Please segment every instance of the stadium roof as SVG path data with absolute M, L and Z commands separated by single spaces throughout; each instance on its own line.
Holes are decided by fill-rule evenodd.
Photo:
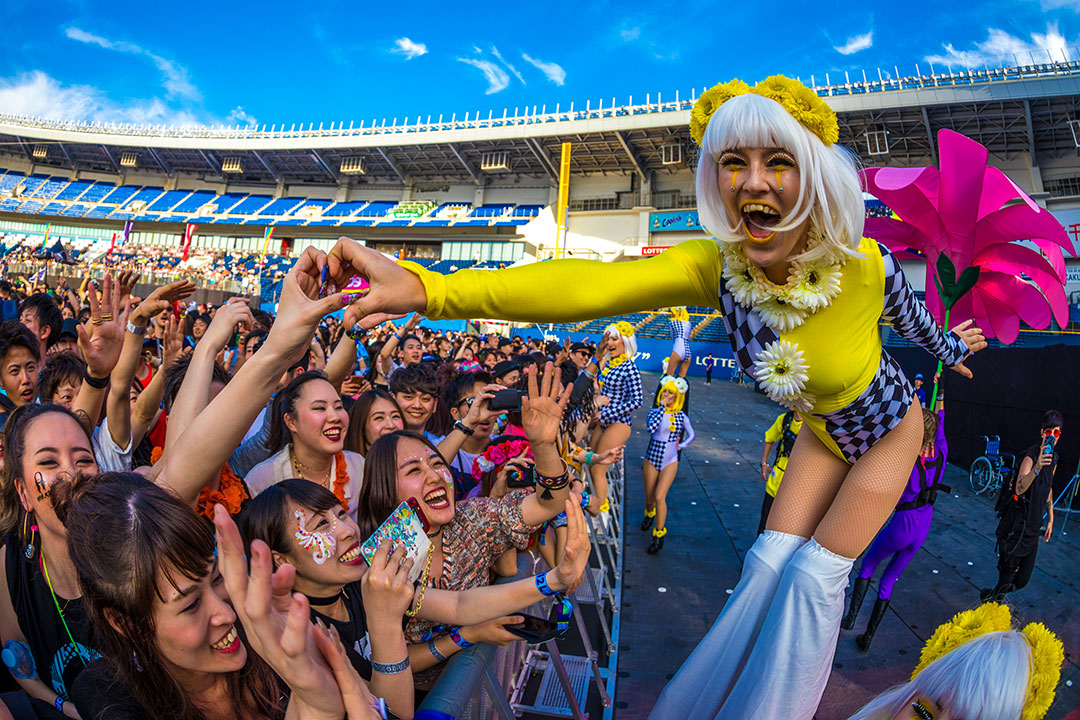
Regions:
M 672 173 L 685 165 L 665 162 L 662 147 L 678 145 L 685 163 L 693 166 L 696 150 L 686 130 L 694 93 L 688 98 L 646 98 L 646 103 L 563 109 L 529 108 L 522 113 L 456 118 L 409 118 L 388 124 L 295 128 L 186 128 L 89 124 L 0 116 L 0 157 L 20 157 L 43 169 L 121 174 L 126 153 L 141 173 L 194 176 L 210 182 L 226 179 L 248 185 L 285 183 L 326 185 L 484 182 L 488 176 L 508 175 L 556 180 L 561 142 L 574 142 L 571 170 L 575 175 Z M 854 149 L 862 161 L 872 164 L 915 165 L 936 162 L 934 137 L 940 128 L 954 129 L 984 144 L 996 157 L 1007 160 L 1026 153 L 1037 161 L 1078 153 L 1080 132 L 1070 124 L 1080 118 L 1080 61 L 848 82 L 814 87 L 839 112 L 840 142 Z M 507 152 L 508 169 L 484 170 L 485 154 Z M 363 174 L 347 174 L 341 169 L 348 159 L 363 162 Z M 238 159 L 243 173 L 226 175 L 221 168 L 227 159 Z

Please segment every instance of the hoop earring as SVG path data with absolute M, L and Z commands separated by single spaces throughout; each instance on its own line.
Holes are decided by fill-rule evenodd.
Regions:
M 34 538 L 38 529 L 38 525 L 34 524 L 29 526 L 30 532 L 29 538 L 26 546 L 24 550 L 24 555 L 27 560 L 32 560 L 36 552 L 36 548 L 34 544 Z M 24 513 L 23 536 L 27 538 L 27 528 L 30 512 Z

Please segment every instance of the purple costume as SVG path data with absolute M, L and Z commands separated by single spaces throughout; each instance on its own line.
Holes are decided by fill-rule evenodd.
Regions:
M 858 577 L 870 579 L 881 561 L 892 555 L 879 583 L 878 599 L 889 600 L 894 586 L 900 575 L 923 544 L 928 534 L 933 518 L 933 503 L 936 498 L 938 486 L 943 476 L 948 449 L 944 428 L 944 410 L 938 412 L 938 429 L 935 441 L 935 454 L 933 458 L 918 457 L 913 468 L 910 478 L 891 519 L 878 535 L 864 557 Z

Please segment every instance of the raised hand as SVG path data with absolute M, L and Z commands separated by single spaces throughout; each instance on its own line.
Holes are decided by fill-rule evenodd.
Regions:
M 124 332 L 119 287 L 113 280 L 111 273 L 106 273 L 102 282 L 100 300 L 97 293 L 93 288 L 89 294 L 91 310 L 91 323 L 77 326 L 79 348 L 87 365 L 87 371 L 93 378 L 107 378 L 118 361 L 123 343 Z
M 349 296 L 353 301 L 346 310 L 344 316 L 346 323 L 355 322 L 356 318 L 378 312 L 401 313 L 424 312 L 427 303 L 426 292 L 419 278 L 379 252 L 364 246 L 348 238 L 342 237 L 326 258 L 330 273 L 337 287 L 345 287 L 351 278 L 358 275 L 366 279 L 370 285 L 370 289 L 363 297 Z
M 528 367 L 526 372 L 528 379 L 528 395 L 522 398 L 521 412 L 524 429 L 531 445 L 554 444 L 558 435 L 564 411 L 573 387 L 561 388 L 561 369 L 554 367 L 552 362 L 548 361 L 545 365 L 543 375 L 538 388 L 537 377 L 537 368 L 533 366 Z
M 216 505 L 214 510 L 219 566 L 234 610 L 245 628 L 247 642 L 292 689 L 290 702 L 299 701 L 305 710 L 302 716 L 311 720 L 332 719 L 337 720 L 345 715 L 345 708 L 335 675 L 316 644 L 310 619 L 310 604 L 300 593 L 290 595 L 296 571 L 286 563 L 274 572 L 268 545 L 257 539 L 250 547 L 250 575 L 238 527 L 222 506 Z
M 616 462 L 621 458 L 626 446 L 620 445 L 600 453 L 594 453 L 592 465 L 607 466 Z
M 174 365 L 182 352 L 184 338 L 182 324 L 170 314 L 169 315 L 164 326 L 163 349 L 162 363 L 159 370 L 163 371 Z
M 987 347 L 987 342 L 980 328 L 976 327 L 971 327 L 974 321 L 969 319 L 953 328 L 952 332 L 960 336 L 967 346 L 969 350 L 968 354 L 962 361 L 951 367 L 953 370 L 968 378 L 974 377 L 971 370 L 963 363 L 970 355 Z
M 254 319 L 249 306 L 249 298 L 233 297 L 217 310 L 200 343 L 208 343 L 215 353 L 226 347 L 239 326 L 241 332 L 248 332 L 254 326 Z
M 122 271 L 117 278 L 117 282 L 119 286 L 119 299 L 123 302 L 128 300 L 142 273 L 131 271 Z
M 549 586 L 553 589 L 564 589 L 569 593 L 576 589 L 581 582 L 588 564 L 591 549 L 588 531 L 583 512 L 580 507 L 580 497 L 573 493 L 565 503 L 565 510 L 567 521 L 567 537 L 566 546 L 557 566 L 548 575 Z
M 131 319 L 133 324 L 144 325 L 152 318 L 170 307 L 175 302 L 184 300 L 195 292 L 195 284 L 189 280 L 178 280 L 156 289 L 133 311 Z
M 353 298 L 350 294 L 336 293 L 320 299 L 321 269 L 327 265 L 327 255 L 309 246 L 283 280 L 277 317 L 264 344 L 272 348 L 273 353 L 292 362 L 302 357 L 309 344 L 318 324 L 325 315 L 341 309 Z M 335 274 L 334 279 L 339 288 L 344 286 Z

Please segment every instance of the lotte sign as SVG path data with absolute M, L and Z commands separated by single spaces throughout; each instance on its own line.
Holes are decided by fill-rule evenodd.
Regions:
M 646 257 L 660 254 L 672 246 L 645 246 L 641 248 L 642 252 L 642 256 Z

